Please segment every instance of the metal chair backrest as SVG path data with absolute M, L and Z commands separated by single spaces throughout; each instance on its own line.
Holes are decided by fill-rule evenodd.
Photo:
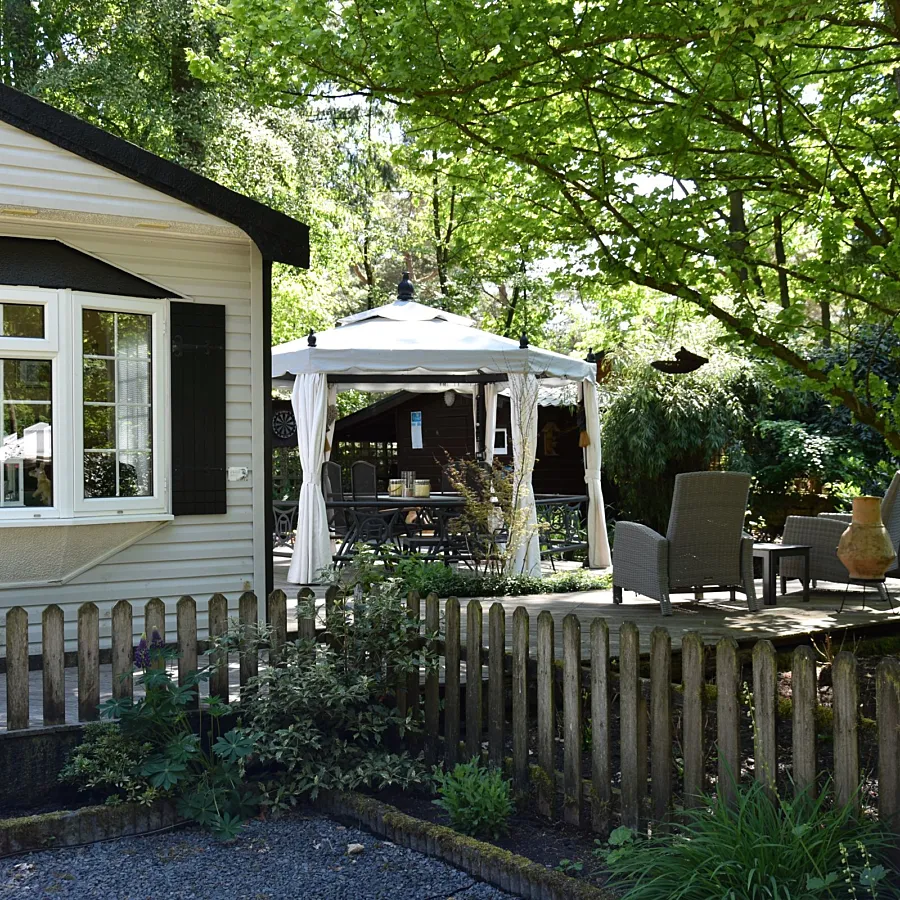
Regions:
M 672 506 L 666 536 L 669 542 L 669 578 L 671 587 L 734 584 L 740 581 L 741 542 L 750 483 L 749 474 L 733 472 L 695 472 L 676 475 Z
M 341 466 L 337 463 L 332 461 L 325 461 L 322 468 L 322 484 L 323 492 L 326 502 L 333 500 L 343 501 L 342 472 Z M 333 508 L 328 510 L 328 522 L 330 529 L 336 532 L 346 528 L 346 514 L 344 508 Z
M 351 479 L 353 498 L 358 499 L 375 497 L 377 493 L 377 485 L 376 468 L 373 464 L 366 461 L 356 461 L 351 467 Z

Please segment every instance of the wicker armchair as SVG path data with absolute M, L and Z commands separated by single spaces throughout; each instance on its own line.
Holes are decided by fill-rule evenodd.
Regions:
M 750 481 L 749 475 L 731 472 L 697 472 L 676 475 L 672 507 L 665 538 L 646 526 L 629 522 L 616 523 L 613 553 L 613 600 L 621 604 L 623 589 L 631 590 L 660 601 L 663 615 L 671 615 L 670 593 L 698 591 L 711 587 L 735 589 L 744 591 L 750 611 L 759 609 L 753 576 L 753 540 L 742 533 Z
M 810 578 L 813 583 L 820 581 L 846 584 L 849 576 L 846 568 L 837 556 L 836 551 L 839 540 L 851 520 L 851 515 L 844 513 L 823 513 L 816 517 L 792 516 L 787 518 L 782 539 L 785 544 L 810 545 Z M 894 476 L 882 502 L 882 521 L 887 529 L 896 552 L 900 543 L 900 470 Z M 787 558 L 781 561 L 781 592 L 785 593 L 787 580 L 802 577 L 802 562 L 795 558 Z M 893 567 L 885 574 L 889 577 L 900 577 L 900 567 L 895 559 Z

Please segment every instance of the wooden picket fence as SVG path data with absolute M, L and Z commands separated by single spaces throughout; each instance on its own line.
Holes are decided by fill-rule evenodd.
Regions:
M 769 641 L 758 641 L 752 649 L 752 677 L 745 686 L 737 641 L 725 636 L 712 649 L 694 631 L 682 637 L 679 682 L 674 685 L 671 637 L 665 627 L 654 628 L 643 678 L 638 626 L 627 621 L 620 626 L 618 659 L 611 659 L 609 624 L 599 616 L 590 622 L 588 658 L 582 654 L 581 622 L 571 613 L 562 621 L 562 659 L 555 660 L 555 622 L 546 609 L 533 618 L 525 606 L 516 608 L 508 634 L 505 608 L 497 601 L 489 607 L 486 645 L 481 601 L 465 604 L 465 639 L 461 641 L 463 608 L 456 598 L 447 599 L 444 611 L 436 594 L 422 599 L 413 591 L 407 602 L 419 632 L 411 628 L 410 639 L 420 642 L 434 636 L 441 669 L 411 676 L 397 698 L 399 709 L 423 712 L 425 760 L 451 763 L 485 755 L 492 764 L 508 766 L 518 788 L 534 790 L 539 811 L 548 816 L 560 811 L 565 822 L 606 834 L 616 821 L 631 827 L 671 819 L 676 804 L 695 807 L 713 783 L 725 800 L 733 799 L 735 781 L 749 765 L 742 755 L 740 732 L 749 690 L 753 712 L 752 776 L 773 792 L 789 773 L 795 791 L 815 790 L 824 776 L 832 779 L 837 803 L 858 803 L 861 776 L 859 690 L 856 656 L 840 652 L 832 664 L 831 764 L 823 772 L 818 746 L 816 660 L 811 647 L 799 646 L 791 656 L 790 758 L 778 758 L 777 652 Z M 878 814 L 900 827 L 900 660 L 885 657 L 876 670 L 877 779 Z M 17 606 L 6 614 L 7 728 L 29 727 L 28 614 Z M 65 723 L 63 612 L 51 605 L 42 614 L 43 725 Z M 100 645 L 98 608 L 91 602 L 78 609 L 78 720 L 96 720 L 100 693 Z M 115 697 L 132 693 L 134 609 L 123 600 L 111 612 L 112 691 Z M 276 662 L 289 633 L 286 594 L 276 590 L 265 601 L 271 640 L 267 657 L 239 653 L 239 679 L 242 686 L 264 665 Z M 177 603 L 178 674 L 181 679 L 196 668 L 205 646 L 197 636 L 197 604 L 190 596 Z M 216 593 L 208 602 L 209 635 L 223 635 L 229 627 L 227 598 Z M 143 606 L 144 632 L 165 636 L 165 604 L 155 598 Z M 247 627 L 259 621 L 258 597 L 248 592 L 239 597 L 238 620 Z M 210 694 L 228 696 L 228 666 L 219 666 L 210 681 Z M 305 617 L 298 622 L 300 636 L 315 637 L 316 620 Z M 590 717 L 589 765 L 585 765 L 585 711 Z M 711 751 L 707 719 L 715 724 L 714 755 Z M 714 669 L 715 693 L 708 689 L 707 676 Z

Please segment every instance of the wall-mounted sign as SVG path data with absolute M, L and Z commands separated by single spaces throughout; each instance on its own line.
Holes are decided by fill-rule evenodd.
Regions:
M 423 449 L 422 428 L 422 411 L 411 411 L 411 443 L 412 449 Z

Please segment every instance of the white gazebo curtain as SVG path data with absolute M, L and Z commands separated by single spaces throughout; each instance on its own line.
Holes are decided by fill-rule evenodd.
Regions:
M 321 474 L 325 456 L 329 394 L 326 374 L 318 373 L 296 375 L 292 396 L 292 405 L 297 426 L 299 454 L 303 477 L 300 493 L 296 535 L 288 577 L 289 583 L 312 584 L 321 571 L 331 563 L 331 548 L 324 496 L 321 487 Z
M 497 414 L 497 400 L 499 392 L 499 385 L 495 383 L 486 383 L 484 387 L 484 395 L 486 416 L 484 440 L 485 458 L 486 462 L 489 466 L 493 463 L 494 451 L 494 442 L 496 430 Z
M 510 572 L 539 576 L 541 572 L 541 562 L 536 507 L 532 484 L 532 478 L 537 447 L 539 382 L 534 374 L 509 374 L 511 425 L 514 468 L 513 503 L 513 521 L 510 528 L 508 568 Z
M 593 381 L 584 380 L 582 384 L 586 426 L 589 444 L 585 449 L 585 479 L 589 501 L 588 505 L 587 520 L 589 555 L 588 563 L 591 568 L 604 568 L 611 565 L 611 557 L 605 515 L 605 509 L 601 481 L 601 449 L 599 408 L 597 386 Z

